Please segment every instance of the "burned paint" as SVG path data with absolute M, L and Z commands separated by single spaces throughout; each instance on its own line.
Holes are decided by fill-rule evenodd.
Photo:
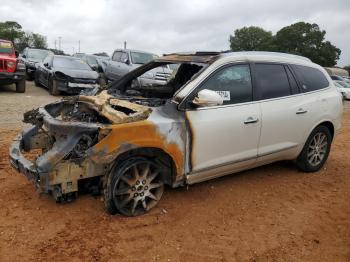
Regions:
M 177 177 L 183 175 L 184 161 L 184 153 L 180 148 L 179 144 L 172 142 L 168 143 L 166 137 L 159 132 L 159 128 L 152 122 L 148 120 L 136 122 L 116 125 L 111 127 L 111 131 L 108 136 L 94 146 L 92 150 L 92 159 L 97 162 L 100 154 L 99 152 L 103 152 L 103 155 L 112 155 L 115 157 L 125 151 L 125 148 L 154 148 L 161 149 L 171 157 L 176 165 Z

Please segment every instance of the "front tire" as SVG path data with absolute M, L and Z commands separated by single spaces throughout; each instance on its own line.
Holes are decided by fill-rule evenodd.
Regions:
M 39 75 L 36 71 L 34 77 L 34 82 L 35 86 L 40 87 L 41 85 L 39 81 Z
M 105 200 L 106 208 L 109 213 L 114 214 L 118 211 L 125 216 L 138 216 L 146 213 L 158 204 L 159 200 L 160 200 L 164 190 L 164 184 L 162 180 L 162 175 L 159 167 L 153 160 L 141 157 L 132 157 L 118 165 L 116 167 L 111 174 L 105 190 Z
M 296 163 L 299 169 L 305 172 L 314 172 L 318 171 L 322 168 L 326 161 L 328 157 L 330 151 L 332 140 L 332 136 L 329 129 L 325 126 L 320 126 L 316 127 L 310 135 L 306 142 L 302 151 L 298 157 Z
M 59 89 L 58 91 L 57 81 L 52 79 L 52 77 L 49 82 L 49 87 L 48 85 L 49 93 L 54 96 L 58 96 L 60 93 Z
M 26 89 L 26 82 L 25 78 L 16 83 L 16 92 L 19 93 L 24 93 Z

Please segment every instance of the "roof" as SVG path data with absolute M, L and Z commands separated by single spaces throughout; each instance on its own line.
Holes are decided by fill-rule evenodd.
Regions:
M 182 52 L 178 53 L 166 54 L 159 58 L 154 60 L 161 62 L 172 62 L 176 63 L 183 62 L 211 63 L 221 58 L 231 58 L 234 60 L 266 60 L 281 61 L 290 62 L 296 60 L 303 63 L 312 63 L 310 59 L 301 56 L 290 54 L 274 52 L 251 51 L 237 52 L 216 52 L 208 51 L 206 52 L 202 51 L 197 52 Z

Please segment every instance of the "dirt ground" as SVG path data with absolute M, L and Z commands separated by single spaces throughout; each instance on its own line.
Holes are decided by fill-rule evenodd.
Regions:
M 104 212 L 101 198 L 88 195 L 80 196 L 75 202 L 67 204 L 58 204 L 50 197 L 38 194 L 32 184 L 11 168 L 8 159 L 8 148 L 11 141 L 23 126 L 20 122 L 23 112 L 39 105 L 58 99 L 48 95 L 46 90 L 35 87 L 29 82 L 26 94 L 15 94 L 14 87 L 0 88 L 0 261 L 333 261 L 350 261 L 350 102 L 346 102 L 344 106 L 343 127 L 333 146 L 329 159 L 323 170 L 317 173 L 308 174 L 299 172 L 291 163 L 277 163 L 192 186 L 188 188 L 167 189 L 159 205 L 148 214 L 140 217 L 130 218 L 119 216 L 110 216 Z

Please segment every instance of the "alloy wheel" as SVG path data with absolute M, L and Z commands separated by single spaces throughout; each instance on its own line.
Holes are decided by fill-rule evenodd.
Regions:
M 127 168 L 114 186 L 113 191 L 113 200 L 118 210 L 124 215 L 133 216 L 144 214 L 156 205 L 162 196 L 164 189 L 164 185 L 161 179 L 160 170 L 150 161 L 137 162 Z
M 317 132 L 314 136 L 311 141 L 308 148 L 307 155 L 307 159 L 310 165 L 313 166 L 317 166 L 322 162 L 326 155 L 327 151 L 328 143 L 327 135 L 321 132 Z

